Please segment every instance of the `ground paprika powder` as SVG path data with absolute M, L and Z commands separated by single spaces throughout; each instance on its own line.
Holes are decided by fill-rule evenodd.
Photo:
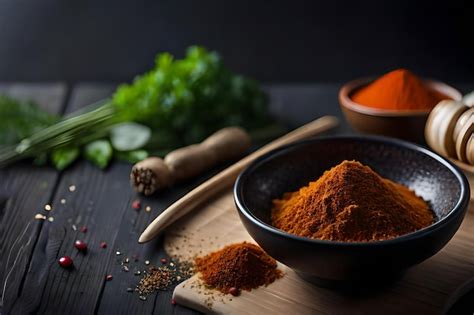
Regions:
M 350 97 L 355 102 L 370 107 L 391 110 L 427 110 L 432 108 L 442 100 L 449 98 L 442 94 L 429 88 L 423 81 L 410 71 L 405 69 L 397 69 L 386 74 L 367 85 L 355 91 Z
M 370 168 L 356 161 L 344 161 L 323 174 L 320 178 L 295 192 L 285 193 L 282 198 L 273 201 L 272 216 L 272 224 L 276 227 L 289 233 L 310 238 L 325 240 L 349 242 L 363 242 L 384 240 L 394 238 L 417 230 L 432 224 L 435 218 L 427 203 L 406 187 L 402 185 L 381 177 Z
M 224 293 L 232 293 L 236 290 L 250 290 L 263 285 L 267 285 L 273 282 L 282 276 L 282 272 L 277 267 L 276 261 L 267 254 L 258 246 L 247 242 L 243 242 L 226 246 L 220 250 L 209 254 L 203 257 L 199 257 L 195 259 L 195 266 L 197 271 L 200 272 L 200 278 L 208 285 L 219 290 Z

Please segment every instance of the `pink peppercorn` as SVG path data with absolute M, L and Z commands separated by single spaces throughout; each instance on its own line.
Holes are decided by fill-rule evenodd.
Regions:
M 137 210 L 141 208 L 141 202 L 139 200 L 135 200 L 134 202 L 133 200 L 132 207 L 133 208 Z
M 68 268 L 72 266 L 73 264 L 73 260 L 68 256 L 62 256 L 58 261 L 59 265 L 64 268 Z
M 86 251 L 87 249 L 87 245 L 84 241 L 78 240 L 76 240 L 74 246 L 80 251 Z

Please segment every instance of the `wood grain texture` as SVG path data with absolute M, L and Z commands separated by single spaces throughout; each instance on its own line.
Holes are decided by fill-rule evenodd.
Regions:
M 360 296 L 353 296 L 317 287 L 302 280 L 290 269 L 283 265 L 279 267 L 285 272 L 285 276 L 268 286 L 245 292 L 237 298 L 204 289 L 197 275 L 177 286 L 173 295 L 177 302 L 206 313 L 225 314 L 259 314 L 263 313 L 282 314 L 294 313 L 299 314 L 382 314 L 399 314 L 404 312 L 410 314 L 434 314 L 442 312 L 451 295 L 468 279 L 474 276 L 474 257 L 472 249 L 474 238 L 474 204 L 472 204 L 461 227 L 455 236 L 441 252 L 422 263 L 408 270 L 404 277 L 392 286 L 374 293 Z M 241 223 L 234 205 L 231 191 L 228 191 L 174 225 L 167 233 L 165 242 L 166 250 L 185 259 L 191 259 L 197 255 L 202 255 L 218 249 L 225 245 L 242 241 L 251 241 L 250 237 Z M 207 306 L 211 296 L 212 307 Z
M 139 282 L 139 277 L 134 275 L 134 270 L 145 270 L 144 259 L 150 260 L 154 264 L 160 264 L 159 259 L 165 256 L 160 240 L 151 243 L 146 246 L 139 246 L 137 242 L 138 236 L 156 212 L 165 207 L 190 188 L 190 186 L 178 186 L 177 190 L 165 192 L 159 197 L 144 199 L 142 209 L 138 211 L 131 207 L 131 203 L 138 197 L 130 187 L 129 180 L 130 164 L 115 161 L 105 172 L 85 161 L 80 161 L 63 173 L 58 183 L 52 203 L 53 209 L 49 214 L 54 217 L 54 223 L 46 222 L 40 234 L 39 238 L 20 298 L 14 306 L 13 313 L 68 313 L 72 314 L 111 313 L 153 314 L 157 310 L 171 312 L 189 313 L 181 307 L 171 305 L 171 292 L 152 295 L 145 302 L 139 299 L 137 293 L 127 293 L 127 287 L 133 287 Z M 114 87 L 110 85 L 83 84 L 74 89 L 65 112 L 69 113 L 110 95 Z M 71 256 L 74 261 L 74 269 L 66 270 L 57 265 L 57 259 L 65 255 Z M 77 251 L 73 245 L 76 239 L 84 240 L 88 245 L 88 252 L 84 254 Z M 126 257 L 130 258 L 130 272 L 123 272 L 121 263 Z M 146 205 L 152 206 L 153 212 L 143 211 Z M 104 281 L 107 274 L 113 275 L 112 281 Z M 89 230 L 85 233 L 80 232 L 81 226 L 86 226 Z M 107 243 L 107 249 L 99 248 L 102 241 Z M 133 261 L 132 254 L 140 257 L 138 262 Z M 69 190 L 71 184 L 76 186 L 74 193 Z M 117 256 L 115 251 L 120 251 L 123 255 Z M 65 204 L 61 203 L 62 199 L 66 200 Z M 196 185 L 192 182 L 186 185 Z
M 128 175 L 131 165 L 124 163 L 115 163 L 104 172 L 86 162 L 82 161 L 60 175 L 49 167 L 36 167 L 24 162 L 0 171 L 0 279 L 4 278 L 5 270 L 11 267 L 11 262 L 7 264 L 7 250 L 13 248 L 11 256 L 16 258 L 20 248 L 22 253 L 17 261 L 17 266 L 8 285 L 8 297 L 1 313 L 23 314 L 30 313 L 58 313 L 85 314 L 89 313 L 190 314 L 196 313 L 184 307 L 170 305 L 171 292 L 161 292 L 152 295 L 145 301 L 139 300 L 137 295 L 126 292 L 127 287 L 135 285 L 138 280 L 131 271 L 135 268 L 142 268 L 144 259 L 148 259 L 155 265 L 164 254 L 162 237 L 144 245 L 137 245 L 138 235 L 151 220 L 173 202 L 217 171 L 187 182 L 149 198 L 142 198 L 142 209 L 138 211 L 131 209 L 130 203 L 137 197 L 128 185 Z M 338 85 L 281 85 L 265 86 L 271 97 L 271 111 L 291 126 L 298 126 L 319 116 L 327 114 L 342 117 L 337 101 Z M 114 85 L 88 83 L 78 85 L 71 95 L 67 108 L 60 108 L 67 88 L 60 84 L 0 84 L 0 90 L 6 90 L 17 97 L 34 98 L 52 112 L 71 112 L 85 105 L 107 96 L 113 91 Z M 33 221 L 32 217 L 47 202 L 52 202 L 54 222 Z M 60 269 L 57 264 L 57 257 L 65 254 L 72 255 L 76 268 L 71 271 Z M 136 252 L 140 259 L 128 273 L 121 271 L 120 260 Z M 77 237 L 88 241 L 89 251 L 85 256 L 76 252 L 72 243 Z M 418 283 L 407 283 L 405 287 L 418 288 L 415 294 L 420 300 L 431 298 L 430 291 L 419 287 Z M 86 224 L 90 230 L 85 234 L 72 230 L 73 224 L 78 228 Z M 107 250 L 96 248 L 101 240 L 108 242 Z M 465 253 L 472 253 L 472 243 L 468 242 L 463 249 Z M 102 281 L 107 272 L 115 276 L 111 282 Z M 351 133 L 349 126 L 345 125 L 338 132 Z M 67 188 L 74 183 L 78 187 L 73 194 Z M 120 258 L 114 254 L 117 248 L 124 254 Z M 419 281 L 432 285 L 428 277 Z M 151 205 L 151 212 L 143 211 L 146 205 Z M 436 268 L 425 266 L 433 272 L 440 272 Z M 228 232 L 227 226 L 221 225 L 221 231 Z M 330 298 L 321 302 L 327 304 L 334 300 Z M 459 271 L 453 270 L 454 275 L 462 276 Z M 26 231 L 26 222 L 33 222 Z M 65 197 L 66 205 L 60 202 Z M 356 306 L 358 302 L 348 302 Z M 472 89 L 473 85 L 466 87 Z
M 0 253 L 0 274 L 1 294 L 0 312 L 8 312 L 15 302 L 20 291 L 24 278 L 25 273 L 29 265 L 32 252 L 36 244 L 38 235 L 44 223 L 33 219 L 36 213 L 46 213 L 42 207 L 51 200 L 58 177 L 58 173 L 51 167 L 40 168 L 32 166 L 30 162 L 23 162 L 0 170 Z M 66 86 L 60 83 L 42 84 L 31 84 L 11 83 L 9 84 L 0 84 L 0 92 L 16 98 L 35 101 L 41 107 L 49 112 L 57 114 L 62 111 L 66 94 Z

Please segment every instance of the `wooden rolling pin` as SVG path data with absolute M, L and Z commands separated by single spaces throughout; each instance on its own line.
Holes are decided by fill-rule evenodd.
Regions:
M 309 123 L 275 140 L 219 173 L 192 190 L 165 210 L 156 218 L 151 223 L 140 236 L 138 242 L 143 243 L 150 241 L 156 236 L 165 228 L 175 221 L 191 211 L 220 192 L 231 187 L 234 183 L 240 172 L 256 159 L 272 150 L 284 145 L 315 136 L 337 126 L 338 122 L 337 118 L 330 116 L 324 116 Z

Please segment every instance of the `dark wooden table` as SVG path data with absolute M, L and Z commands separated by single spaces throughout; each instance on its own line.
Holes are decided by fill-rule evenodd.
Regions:
M 143 245 L 137 243 L 138 237 L 151 220 L 170 204 L 205 178 L 201 178 L 167 191 L 158 196 L 147 198 L 137 196 L 130 187 L 128 178 L 131 165 L 123 162 L 114 162 L 105 172 L 85 161 L 79 161 L 64 172 L 57 172 L 53 168 L 32 166 L 28 163 L 22 163 L 0 170 L 0 253 L 1 313 L 25 314 L 30 313 L 83 314 L 101 313 L 106 314 L 145 314 L 160 313 L 190 314 L 194 311 L 170 303 L 172 290 L 150 295 L 146 301 L 139 300 L 137 293 L 127 293 L 127 288 L 135 286 L 140 278 L 133 274 L 136 269 L 145 269 L 144 261 L 149 260 L 151 264 L 160 265 L 160 259 L 166 256 L 162 244 L 162 237 Z M 339 84 L 273 85 L 265 87 L 271 98 L 271 112 L 292 128 L 323 115 L 330 114 L 341 118 L 342 125 L 334 133 L 352 133 L 351 129 L 344 122 L 337 100 Z M 65 114 L 108 96 L 114 90 L 115 84 L 85 83 L 70 87 L 60 83 L 42 84 L 0 83 L 0 93 L 6 93 L 17 97 L 33 99 L 51 112 Z M 74 270 L 66 270 L 57 265 L 57 259 L 65 255 L 72 256 L 75 266 Z M 75 239 L 87 241 L 89 249 L 86 254 L 79 253 L 73 246 Z M 131 257 L 130 272 L 124 272 L 120 263 L 126 257 Z M 38 212 L 53 218 L 52 222 L 33 219 Z M 137 211 L 130 206 L 139 197 L 143 207 Z M 474 84 L 463 84 L 460 89 L 464 92 L 474 89 Z M 52 211 L 47 212 L 43 207 L 48 204 L 52 206 Z M 112 281 L 104 281 L 107 274 L 113 275 Z M 99 242 L 107 242 L 107 248 L 102 249 Z M 143 209 L 148 205 L 152 209 L 149 213 Z M 81 227 L 87 227 L 87 232 L 81 232 Z M 139 262 L 132 261 L 135 254 Z

